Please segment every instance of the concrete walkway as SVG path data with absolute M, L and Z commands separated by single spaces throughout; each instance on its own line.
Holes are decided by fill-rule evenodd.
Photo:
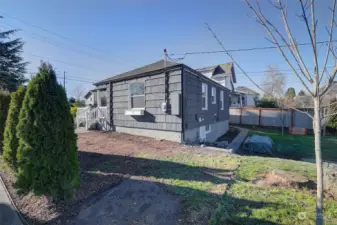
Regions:
M 248 132 L 248 130 L 244 128 L 235 127 L 240 130 L 240 132 L 229 144 L 229 145 L 225 148 L 230 149 L 231 154 L 232 153 L 235 153 L 240 147 L 242 143 L 243 143 L 247 136 Z
M 0 224 L 3 225 L 22 225 L 15 208 L 12 204 L 8 196 L 3 183 L 2 180 L 1 176 L 0 178 Z

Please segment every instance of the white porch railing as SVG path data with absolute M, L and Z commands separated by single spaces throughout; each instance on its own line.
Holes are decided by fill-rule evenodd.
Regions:
M 84 107 L 82 108 L 78 108 L 77 110 L 76 119 L 77 123 L 77 127 L 79 127 L 80 123 L 84 120 L 86 125 L 86 129 L 89 129 L 92 124 L 108 118 L 107 107 L 98 107 L 92 108 L 88 107 Z

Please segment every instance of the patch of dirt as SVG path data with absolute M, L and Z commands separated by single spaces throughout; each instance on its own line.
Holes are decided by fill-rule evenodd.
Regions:
M 179 143 L 120 133 L 112 132 L 99 132 L 95 131 L 78 134 L 78 157 L 80 164 L 80 173 L 81 183 L 80 187 L 76 192 L 73 200 L 67 202 L 61 201 L 54 202 L 44 196 L 38 197 L 32 194 L 24 195 L 19 195 L 14 187 L 15 176 L 8 171 L 0 173 L 16 205 L 27 221 L 31 224 L 62 224 L 66 224 L 67 219 L 75 217 L 81 211 L 89 207 L 101 198 L 106 191 L 119 184 L 123 181 L 125 177 L 129 178 L 131 173 L 138 168 L 133 168 L 134 164 L 129 158 L 140 152 L 150 154 L 154 156 L 172 156 L 186 151 L 200 155 L 207 155 L 211 154 L 215 156 L 223 154 L 222 152 L 208 151 L 201 148 L 186 146 Z M 108 160 L 109 166 L 113 165 L 115 168 L 106 168 L 104 172 L 100 172 Z
M 136 177 L 131 177 L 127 180 L 122 183 L 122 184 L 111 190 L 102 198 L 90 207 L 82 211 L 74 218 L 66 223 L 69 224 L 83 225 L 104 224 L 122 225 L 137 224 L 144 224 L 153 225 L 162 224 L 173 225 L 177 224 L 180 207 L 179 200 L 178 200 L 168 193 L 164 191 L 157 185 L 155 183 L 140 179 Z
M 255 184 L 259 186 L 272 187 L 270 186 L 282 187 L 300 189 L 305 189 L 310 191 L 315 190 L 316 186 L 315 182 L 311 180 L 309 180 L 305 177 L 301 175 L 287 171 L 279 170 L 275 170 L 265 175 L 252 181 Z
M 316 195 L 316 185 L 315 181 L 307 179 L 307 178 L 299 174 L 287 171 L 279 170 L 275 170 L 271 172 L 252 181 L 252 183 L 258 185 L 256 186 L 265 187 L 277 187 L 292 188 L 306 192 L 313 195 Z M 329 199 L 333 199 L 334 201 L 334 195 L 328 190 L 327 189 L 324 193 L 324 198 Z

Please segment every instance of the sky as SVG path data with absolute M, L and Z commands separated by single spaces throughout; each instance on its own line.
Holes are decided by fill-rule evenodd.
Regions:
M 223 44 L 226 49 L 240 49 L 272 46 L 267 34 L 261 25 L 252 17 L 252 13 L 242 0 L 210 0 L 206 1 L 174 0 L 125 0 L 121 1 L 105 0 L 43 0 L 0 0 L 0 13 L 4 18 L 0 23 L 0 30 L 19 29 L 15 37 L 20 37 L 25 43 L 23 51 L 24 59 L 30 63 L 27 68 L 28 76 L 36 73 L 41 60 L 51 62 L 57 73 L 59 82 L 63 84 L 62 78 L 65 72 L 66 80 L 66 89 L 69 97 L 75 94 L 75 90 L 82 89 L 87 91 L 94 87 L 90 83 L 163 59 L 163 49 L 167 49 L 169 54 L 179 54 L 172 58 L 181 58 L 183 53 L 189 52 L 212 51 L 223 50 L 205 26 L 205 21 L 209 24 Z M 270 64 L 280 69 L 286 76 L 286 83 L 285 88 L 294 87 L 297 92 L 304 88 L 291 71 L 285 60 L 275 48 L 266 50 L 244 51 L 233 53 L 234 58 L 253 80 L 258 84 L 264 84 L 264 72 Z M 232 61 L 224 52 L 215 54 L 205 54 L 187 55 L 181 62 L 195 69 Z M 298 43 L 306 43 L 310 40 L 303 22 L 299 19 L 300 9 L 297 1 L 289 1 L 288 20 L 292 31 Z M 320 0 L 315 12 L 318 19 L 317 41 L 326 41 L 328 37 L 325 27 L 329 25 L 331 13 L 328 7 L 332 1 Z M 279 11 L 271 6 L 268 1 L 262 0 L 261 7 L 266 15 L 280 30 L 284 35 L 284 28 Z M 235 66 L 237 81 L 236 86 L 244 86 L 258 90 L 250 80 Z M 301 46 L 300 50 L 309 70 L 313 70 L 312 46 Z M 319 45 L 319 61 L 323 64 L 326 49 L 326 45 Z M 332 66 L 334 62 L 330 59 L 327 66 Z

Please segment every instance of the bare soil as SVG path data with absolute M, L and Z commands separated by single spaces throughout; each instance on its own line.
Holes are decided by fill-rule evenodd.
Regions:
M 81 211 L 85 210 L 99 200 L 108 190 L 122 182 L 124 178 L 129 178 L 132 170 L 132 161 L 129 157 L 141 152 L 149 153 L 155 155 L 165 155 L 169 156 L 184 151 L 193 151 L 197 154 L 206 151 L 199 148 L 192 148 L 173 142 L 119 133 L 91 132 L 78 134 L 78 156 L 80 164 L 80 173 L 81 183 L 80 187 L 76 192 L 73 200 L 66 202 L 54 202 L 44 196 L 38 197 L 32 194 L 24 195 L 19 195 L 14 187 L 15 176 L 7 171 L 0 173 L 16 205 L 29 224 L 67 224 L 68 218 L 73 218 Z M 102 167 L 106 161 L 110 162 L 114 160 L 116 167 L 110 172 L 98 172 Z M 213 155 L 218 154 L 214 151 Z

